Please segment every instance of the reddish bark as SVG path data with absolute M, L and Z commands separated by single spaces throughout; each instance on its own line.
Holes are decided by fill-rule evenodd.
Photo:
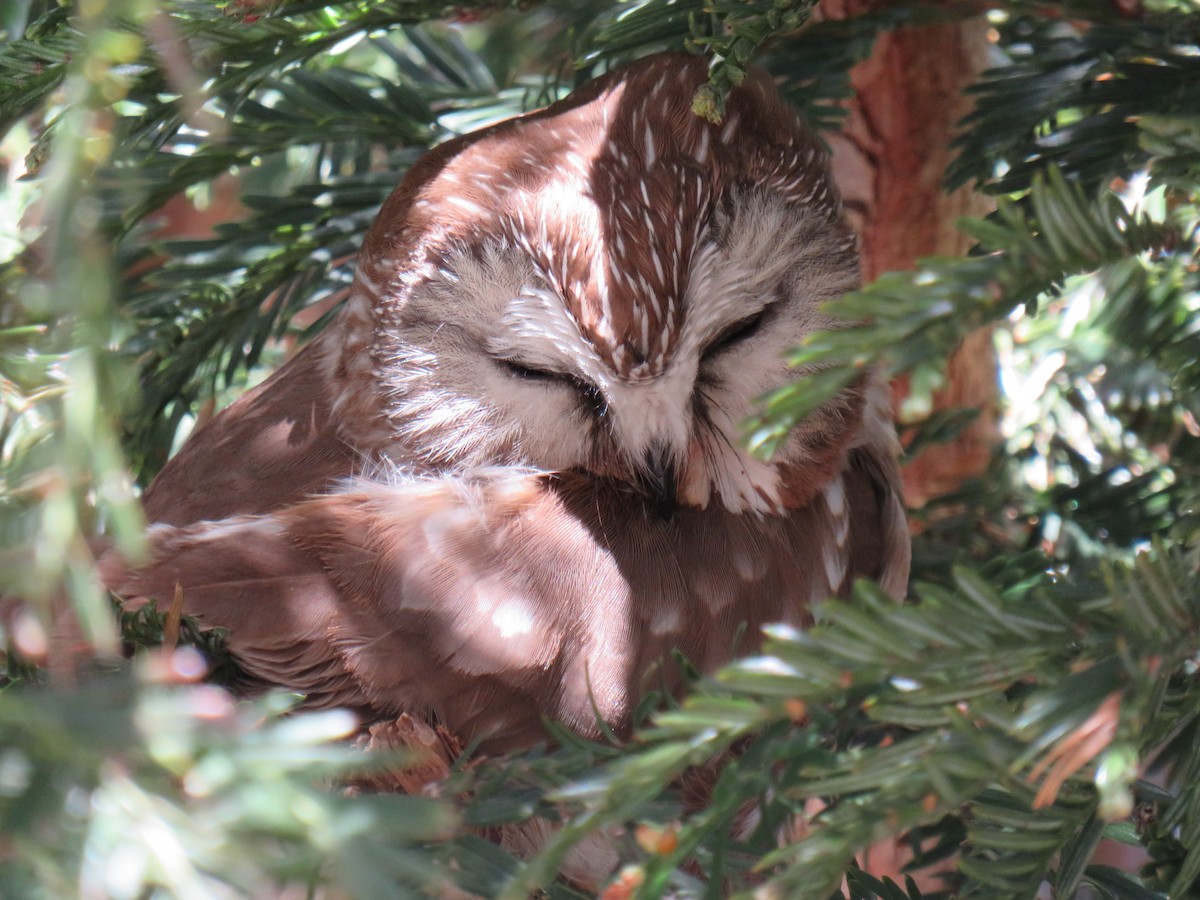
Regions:
M 910 268 L 923 256 L 963 254 L 971 242 L 953 227 L 958 217 L 986 213 L 987 200 L 966 188 L 948 194 L 942 187 L 957 123 L 971 108 L 964 90 L 985 66 L 988 52 L 987 23 L 982 17 L 963 22 L 908 29 L 880 36 L 871 57 L 853 70 L 851 79 L 857 95 L 849 105 L 849 120 L 843 133 L 828 137 L 834 152 L 834 173 L 844 196 L 848 213 L 861 235 L 865 278 L 870 280 L 887 271 Z M 946 387 L 935 396 L 935 408 L 979 407 L 982 415 L 953 443 L 929 448 L 907 466 L 904 474 L 907 500 L 914 508 L 984 470 L 997 440 L 996 415 L 997 378 L 990 332 L 980 332 L 970 337 L 949 362 Z M 886 0 L 823 0 L 819 10 L 823 18 L 846 18 L 886 4 Z M 897 399 L 907 394 L 907 385 L 897 385 Z

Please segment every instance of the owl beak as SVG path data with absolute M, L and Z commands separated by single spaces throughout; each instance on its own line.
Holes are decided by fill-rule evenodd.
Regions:
M 665 447 L 656 444 L 651 447 L 646 456 L 645 465 L 641 477 L 642 486 L 651 500 L 656 511 L 664 521 L 670 521 L 677 507 L 677 474 L 674 460 Z

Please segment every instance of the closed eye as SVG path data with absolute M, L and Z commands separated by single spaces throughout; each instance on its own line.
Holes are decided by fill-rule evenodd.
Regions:
M 724 351 L 742 342 L 756 333 L 767 319 L 770 306 L 761 309 L 752 315 L 732 323 L 720 332 L 709 344 L 704 355 L 713 355 Z
M 566 378 L 560 373 L 530 366 L 511 359 L 498 359 L 495 361 L 512 376 L 520 379 L 532 381 L 545 381 Z
M 497 358 L 495 362 L 513 377 L 529 382 L 557 383 L 574 389 L 580 397 L 581 406 L 596 418 L 603 418 L 607 413 L 608 405 L 599 388 L 587 381 L 572 374 L 537 368 L 514 360 Z

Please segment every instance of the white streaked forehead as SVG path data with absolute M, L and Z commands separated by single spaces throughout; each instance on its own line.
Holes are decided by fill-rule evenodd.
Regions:
M 513 243 L 524 250 L 543 282 L 554 285 L 578 299 L 593 287 L 598 291 L 602 313 L 596 331 L 601 340 L 614 341 L 613 318 L 607 281 L 607 258 L 609 254 L 600 211 L 587 189 L 584 169 L 563 172 L 535 194 L 527 195 L 516 203 L 505 218 L 505 227 Z M 521 297 L 514 299 L 514 319 L 525 320 L 520 310 Z M 556 301 L 565 308 L 572 306 L 567 297 L 557 296 Z M 589 264 L 581 268 L 576 263 L 584 259 Z M 577 332 L 583 331 L 572 317 Z
M 548 282 L 562 280 L 534 264 L 530 249 L 539 242 L 546 266 L 566 265 L 563 252 L 584 253 L 591 259 L 591 272 L 597 282 L 603 282 L 605 246 L 592 201 L 570 186 L 570 179 L 557 179 L 557 188 L 545 195 L 546 204 L 528 205 L 510 222 L 515 231 L 510 238 L 490 238 L 481 250 L 461 249 L 449 255 L 441 270 L 456 281 L 457 291 L 472 298 L 473 312 L 491 354 L 574 374 L 603 389 L 619 390 L 624 382 L 597 351 L 574 316 L 571 306 Z M 730 323 L 754 314 L 789 290 L 810 224 L 804 211 L 764 196 L 749 194 L 740 199 L 732 220 L 725 228 L 719 246 L 712 238 L 702 242 L 692 260 L 685 297 L 681 338 L 665 368 L 692 369 L 710 340 Z M 549 209 L 557 203 L 559 223 L 565 218 L 580 223 L 579 241 L 568 250 L 558 246 L 564 235 L 548 226 Z M 832 321 L 814 308 L 800 316 L 814 327 L 826 327 Z M 816 289 L 813 294 L 823 300 L 838 292 Z M 804 307 L 806 298 L 798 297 L 794 303 Z
M 686 313 L 679 351 L 687 356 L 701 353 L 707 343 L 728 324 L 750 316 L 794 290 L 794 283 L 807 255 L 812 212 L 790 205 L 768 195 L 746 192 L 736 201 L 733 219 L 726 225 L 721 246 L 709 241 L 702 245 L 693 258 L 685 298 Z M 816 303 L 839 295 L 845 286 L 829 287 L 812 282 L 816 275 L 805 265 L 803 290 L 807 296 L 791 298 L 792 309 L 811 328 L 830 327 L 834 320 L 816 309 Z
M 499 329 L 488 341 L 488 348 L 495 356 L 575 374 L 602 388 L 614 378 L 611 368 L 601 358 L 591 343 L 584 336 L 569 308 L 554 291 L 543 285 L 526 284 L 507 302 L 499 320 Z

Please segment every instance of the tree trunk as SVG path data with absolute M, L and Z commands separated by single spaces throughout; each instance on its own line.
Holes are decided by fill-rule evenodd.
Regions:
M 987 213 L 988 201 L 966 188 L 948 194 L 941 189 L 958 121 L 971 109 L 964 90 L 986 66 L 988 48 L 987 23 L 981 16 L 965 22 L 906 29 L 879 37 L 871 57 L 851 72 L 856 96 L 849 104 L 848 124 L 842 133 L 828 138 L 834 152 L 833 171 L 846 202 L 847 213 L 861 235 L 865 279 L 870 280 L 889 270 L 912 268 L 917 259 L 932 255 L 962 255 L 971 242 L 953 227 L 957 217 Z M 914 508 L 984 470 L 998 438 L 996 423 L 996 362 L 989 329 L 970 336 L 949 362 L 946 387 L 934 397 L 934 408 L 978 407 L 981 415 L 952 443 L 929 448 L 908 464 L 904 471 L 906 498 Z M 887 0 L 823 0 L 818 11 L 824 19 L 844 18 L 882 7 Z M 896 385 L 897 401 L 907 394 L 907 385 Z
M 948 194 L 942 187 L 957 124 L 971 108 L 964 91 L 984 68 L 988 51 L 987 22 L 980 16 L 967 22 L 908 29 L 880 36 L 870 58 L 851 71 L 855 94 L 844 131 L 827 138 L 833 150 L 833 174 L 843 195 L 848 216 L 861 238 L 864 280 L 870 281 L 886 271 L 912 268 L 918 259 L 932 255 L 962 255 L 971 242 L 953 226 L 958 217 L 987 213 L 988 200 L 966 188 Z M 953 443 L 931 446 L 906 465 L 903 472 L 907 503 L 915 508 L 985 470 L 998 437 L 996 422 L 997 374 L 990 328 L 970 335 L 948 362 L 945 387 L 934 396 L 933 408 L 979 407 L 980 415 Z M 860 865 L 873 875 L 903 882 L 905 865 L 913 858 L 906 841 L 895 840 L 878 842 L 864 853 Z M 888 0 L 822 0 L 817 13 L 825 19 L 847 18 L 879 7 Z M 941 873 L 954 866 L 954 858 L 914 875 L 923 890 L 938 890 Z M 906 383 L 893 385 L 897 404 L 909 391 Z

